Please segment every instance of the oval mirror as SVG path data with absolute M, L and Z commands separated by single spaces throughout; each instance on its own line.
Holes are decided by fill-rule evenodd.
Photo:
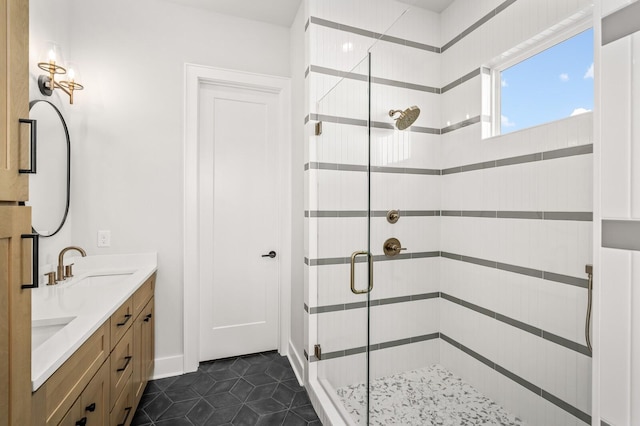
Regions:
M 33 231 L 44 237 L 49 237 L 58 233 L 62 228 L 68 215 L 70 199 L 70 140 L 67 125 L 59 109 L 49 101 L 43 100 L 35 100 L 30 102 L 30 118 L 37 120 L 37 173 L 30 175 L 29 202 L 25 204 L 32 206 L 32 223 Z

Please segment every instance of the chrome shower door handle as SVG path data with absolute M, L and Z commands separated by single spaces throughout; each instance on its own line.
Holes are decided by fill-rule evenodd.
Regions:
M 373 288 L 373 261 L 372 254 L 367 251 L 357 251 L 352 253 L 351 258 L 351 262 L 350 285 L 352 293 L 357 294 L 365 294 L 370 292 Z M 369 269 L 369 281 L 368 288 L 363 290 L 357 290 L 355 287 L 355 268 L 356 258 L 361 255 L 365 255 L 368 257 Z

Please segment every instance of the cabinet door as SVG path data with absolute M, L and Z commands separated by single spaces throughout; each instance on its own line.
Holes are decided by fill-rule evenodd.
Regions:
M 154 349 L 154 312 L 153 297 L 142 310 L 140 314 L 137 318 L 133 326 L 134 338 L 134 369 L 133 374 L 134 398 L 135 403 L 138 404 L 148 381 L 153 373 Z
M 81 400 L 77 400 L 65 415 L 57 426 L 79 426 L 88 424 L 85 419 L 83 423 L 81 409 Z
M 0 425 L 31 425 L 31 295 L 30 290 L 21 289 L 21 285 L 31 281 L 31 252 L 30 242 L 21 239 L 21 235 L 31 232 L 30 220 L 31 212 L 30 207 L 0 206 L 0 414 Z
M 110 410 L 109 403 L 109 363 L 105 362 L 99 371 L 87 386 L 81 395 L 80 399 L 81 403 L 80 406 L 82 417 L 87 417 L 87 426 L 108 426 Z
M 29 141 L 27 125 L 19 123 L 20 118 L 28 118 L 29 114 L 28 103 L 29 76 L 28 71 L 28 59 L 29 45 L 28 41 L 29 25 L 28 0 L 0 0 L 0 66 L 0 135 L 0 201 L 26 201 L 28 197 L 28 174 L 19 174 L 19 169 L 29 168 Z
M 153 375 L 155 352 L 154 350 L 155 346 L 155 322 L 154 301 L 153 297 L 149 302 L 144 313 L 144 319 L 145 325 L 143 328 L 143 362 L 144 380 L 145 384 Z

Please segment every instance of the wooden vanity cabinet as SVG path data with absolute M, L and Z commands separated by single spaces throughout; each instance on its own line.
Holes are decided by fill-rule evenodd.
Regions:
M 28 175 L 19 173 L 20 169 L 28 167 L 29 153 L 29 126 L 19 121 L 29 117 L 28 99 L 29 89 L 28 57 L 29 45 L 29 2 L 25 0 L 0 0 L 0 90 L 0 332 L 0 426 L 15 425 L 31 425 L 31 290 L 22 288 L 23 284 L 31 283 L 29 271 L 31 264 L 30 244 L 20 240 L 22 235 L 31 233 L 31 211 L 29 207 L 19 207 L 18 202 L 28 200 Z
M 115 312 L 34 394 L 32 407 L 33 425 L 57 426 L 62 425 L 79 426 L 102 426 L 109 425 L 129 426 L 148 380 L 153 372 L 154 347 L 153 296 L 155 280 L 155 273 L 122 305 Z

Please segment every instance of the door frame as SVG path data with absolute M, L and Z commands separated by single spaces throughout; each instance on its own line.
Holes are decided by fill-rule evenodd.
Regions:
M 292 198 L 291 193 L 291 82 L 289 78 L 218 68 L 186 63 L 185 67 L 184 150 L 184 210 L 183 287 L 184 291 L 183 304 L 183 368 L 185 373 L 196 371 L 199 364 L 200 309 L 199 304 L 201 279 L 200 275 L 199 224 L 199 126 L 199 88 L 202 83 L 212 84 L 224 87 L 242 88 L 269 92 L 278 96 L 278 135 L 277 140 L 279 151 L 277 184 L 278 212 L 279 282 L 279 323 L 278 350 L 283 355 L 287 355 L 290 337 L 291 251 Z

